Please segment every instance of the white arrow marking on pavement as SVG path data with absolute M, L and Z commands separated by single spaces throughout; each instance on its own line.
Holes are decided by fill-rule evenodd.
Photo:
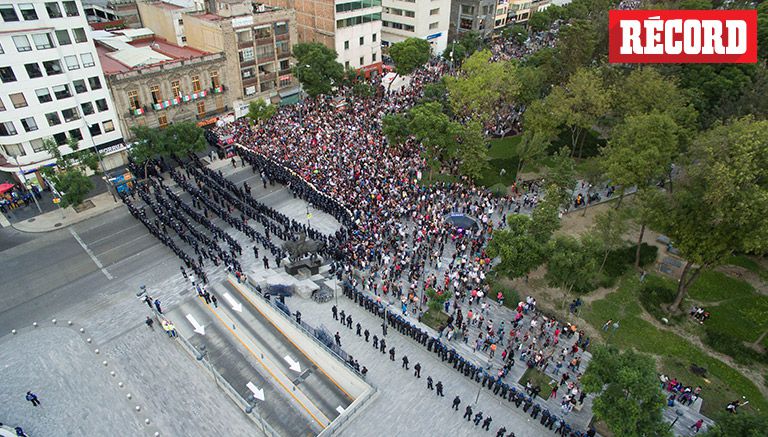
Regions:
M 343 407 L 339 406 L 337 406 L 336 410 L 339 414 L 343 414 L 345 410 Z
M 264 393 L 263 389 L 256 387 L 253 383 L 249 381 L 247 384 L 247 388 L 254 394 L 254 397 L 260 400 L 264 401 L 265 399 Z
M 224 293 L 224 297 L 229 303 L 232 307 L 232 309 L 238 312 L 242 312 L 242 304 L 241 304 L 234 299 L 229 293 Z
M 187 320 L 191 323 L 193 327 L 195 332 L 201 335 L 205 335 L 205 330 L 204 326 L 199 324 L 196 320 L 191 314 L 187 314 L 186 316 Z
M 284 358 L 288 363 L 291 370 L 301 373 L 301 367 L 299 362 L 298 361 L 294 361 L 291 356 L 285 356 Z

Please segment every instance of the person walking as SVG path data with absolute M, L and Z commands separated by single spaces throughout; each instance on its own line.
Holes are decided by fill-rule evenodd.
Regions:
M 457 395 L 454 399 L 452 403 L 452 408 L 457 411 L 459 410 L 459 406 L 461 402 L 460 397 Z
M 154 305 L 157 311 L 161 314 L 163 314 L 162 308 L 161 307 L 161 303 L 159 299 L 155 299 L 154 301 Z
M 210 297 L 212 304 L 213 302 L 214 308 L 218 308 L 218 300 L 214 294 L 210 294 Z
M 352 319 L 351 315 L 347 315 L 346 322 L 348 329 L 352 330 Z
M 475 426 L 478 426 L 482 420 L 483 416 L 482 412 L 479 412 L 475 414 L 473 421 Z
M 379 341 L 377 336 L 375 335 L 374 334 L 372 345 L 374 349 L 378 349 L 378 343 Z
M 465 412 L 462 418 L 466 418 L 468 422 L 471 421 L 473 413 L 473 411 L 470 405 L 467 405 L 465 409 Z
M 365 341 L 365 342 L 369 342 L 369 337 L 370 333 L 368 329 L 365 329 L 363 335 L 364 333 Z
M 703 419 L 699 419 L 698 421 L 693 424 L 690 428 L 695 430 L 695 433 L 698 433 L 702 427 L 703 425 Z
M 334 337 L 336 342 L 337 346 L 341 347 L 340 335 L 338 331 L 337 331 Z
M 497 432 L 496 437 L 505 437 L 506 429 L 505 427 L 501 427 Z
M 409 362 L 408 357 L 405 355 L 403 355 L 402 360 L 402 368 L 404 368 L 407 370 L 409 370 L 408 366 Z
M 269 269 L 269 261 L 267 257 L 265 255 L 262 260 L 265 269 Z
M 384 339 L 381 339 L 380 344 L 380 352 L 383 354 L 385 354 L 386 348 L 386 343 Z
M 433 381 L 433 380 L 430 375 L 429 377 L 428 375 L 427 380 L 427 388 L 430 390 L 434 390 Z
M 152 330 L 154 330 L 153 326 L 154 322 L 149 316 L 147 316 L 145 322 L 148 327 Z
M 417 362 L 415 366 L 414 367 L 414 376 L 418 378 L 420 378 L 421 365 Z
M 332 308 L 332 312 L 333 318 L 334 320 L 338 320 L 338 309 L 336 305 L 335 304 Z
M 487 430 L 485 431 L 489 431 L 489 428 L 492 421 L 492 419 L 489 415 L 483 422 L 483 424 L 481 428 Z
M 41 404 L 36 394 L 30 391 L 29 390 L 26 394 L 26 400 L 27 400 L 31 402 L 33 406 L 38 406 Z
M 359 338 L 360 337 L 362 336 L 361 329 L 362 328 L 360 323 L 358 322 L 356 325 L 356 334 Z
M 389 351 L 390 359 L 391 361 L 395 361 L 395 349 L 393 346 Z
M 444 397 L 443 388 L 441 381 L 438 381 L 436 385 L 436 395 L 438 395 L 442 397 Z

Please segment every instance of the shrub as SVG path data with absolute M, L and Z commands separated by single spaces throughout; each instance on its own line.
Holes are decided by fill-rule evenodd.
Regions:
M 714 350 L 732 357 L 737 363 L 747 365 L 755 362 L 768 363 L 768 355 L 757 351 L 747 346 L 741 341 L 721 331 L 705 324 L 705 331 L 704 342 Z
M 607 281 L 611 286 L 615 285 L 615 279 L 619 277 L 631 269 L 635 261 L 636 249 L 637 245 L 633 245 L 611 251 L 605 265 L 603 273 L 607 276 Z M 645 267 L 654 263 L 657 257 L 658 247 L 654 245 L 649 245 L 642 242 L 640 254 L 640 266 Z
M 672 303 L 677 293 L 675 284 L 671 281 L 656 275 L 647 275 L 645 282 L 641 285 L 639 300 L 644 309 L 655 318 L 659 320 L 670 317 L 668 313 L 662 309 L 662 306 Z M 678 320 L 683 316 L 677 316 Z

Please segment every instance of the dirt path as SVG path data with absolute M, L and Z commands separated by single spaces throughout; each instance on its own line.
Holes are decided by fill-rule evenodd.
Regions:
M 757 292 L 763 295 L 768 295 L 768 284 L 757 274 L 749 270 L 739 266 L 729 265 L 724 265 L 716 268 L 715 270 L 723 273 L 734 278 L 743 280 L 752 285 Z

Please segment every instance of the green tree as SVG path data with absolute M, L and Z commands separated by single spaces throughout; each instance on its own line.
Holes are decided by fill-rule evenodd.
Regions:
M 459 44 L 461 45 L 464 50 L 465 57 L 470 56 L 483 47 L 483 43 L 482 38 L 479 33 L 474 31 L 470 31 L 463 34 L 459 40 Z M 454 59 L 458 59 L 455 53 L 454 55 Z
M 518 166 L 516 174 L 519 174 L 522 170 L 525 163 L 535 162 L 540 157 L 546 153 L 550 140 L 547 139 L 546 134 L 531 130 L 523 133 L 521 140 L 518 144 L 517 148 Z
M 529 231 L 533 238 L 545 245 L 550 240 L 555 231 L 559 229 L 561 225 L 560 221 L 559 208 L 557 201 L 556 196 L 545 196 L 537 204 L 531 215 L 532 222 Z
M 603 253 L 602 261 L 597 273 L 602 273 L 609 255 L 611 251 L 621 249 L 625 245 L 623 237 L 629 228 L 628 223 L 628 216 L 626 211 L 618 210 L 611 208 L 597 215 L 595 219 L 595 225 L 592 231 L 592 235 L 601 246 Z
M 654 207 L 659 213 L 655 214 L 656 226 L 669 236 L 686 261 L 679 283 L 676 297 L 669 309 L 674 313 L 678 310 L 690 286 L 698 277 L 701 272 L 718 265 L 735 252 L 742 253 L 765 253 L 768 249 L 768 155 L 768 121 L 757 121 L 747 116 L 728 125 L 722 125 L 702 134 L 691 149 L 691 164 L 685 168 L 677 189 L 663 198 Z
M 596 159 L 589 159 L 584 161 L 580 164 L 581 172 L 581 177 L 587 184 L 586 200 L 583 208 L 582 217 L 586 216 L 587 209 L 591 203 L 589 199 L 592 193 L 593 188 L 603 183 L 606 179 L 606 177 L 600 161 Z
M 745 437 L 763 437 L 768 427 L 768 415 L 764 414 L 759 414 L 755 415 L 749 414 L 738 414 L 738 415 L 723 413 L 716 417 L 714 426 L 710 427 L 701 437 L 730 437 L 734 436 Z
M 459 65 L 460 65 L 467 55 L 467 51 L 463 45 L 457 42 L 453 42 L 442 54 L 443 58 L 447 61 L 452 61 Z
M 571 132 L 571 139 L 572 155 L 576 153 L 577 146 L 579 148 L 578 155 L 579 159 L 582 154 L 583 141 L 587 131 L 596 127 L 599 121 L 603 118 L 610 108 L 611 94 L 610 90 L 605 87 L 602 79 L 594 70 L 581 68 L 572 75 L 566 85 L 557 87 L 545 98 L 544 105 L 552 110 L 554 117 L 560 124 L 568 127 Z
M 660 198 L 664 195 L 653 187 L 640 188 L 636 193 L 631 215 L 634 216 L 635 220 L 640 226 L 635 255 L 635 267 L 640 269 L 641 253 L 641 248 L 645 230 L 648 224 L 657 222 L 656 215 L 658 212 L 658 206 L 662 204 Z
M 550 243 L 549 256 L 545 278 L 549 286 L 557 287 L 563 290 L 565 298 L 573 292 L 587 292 L 594 286 L 593 280 L 597 272 L 597 262 L 593 249 L 586 241 L 582 241 L 570 236 L 556 236 Z
M 503 29 L 501 33 L 502 37 L 506 39 L 511 39 L 515 41 L 519 44 L 523 44 L 528 38 L 528 34 L 527 30 L 524 25 L 518 24 L 513 24 Z
M 489 167 L 488 160 L 488 150 L 481 124 L 476 121 L 470 121 L 464 126 L 459 128 L 457 156 L 460 160 L 459 166 L 461 173 L 474 180 L 478 180 Z
M 768 3 L 762 2 L 757 6 L 758 22 L 758 58 L 765 60 L 768 56 Z
M 508 228 L 494 232 L 488 247 L 488 254 L 494 258 L 498 257 L 501 261 L 494 267 L 495 271 L 511 278 L 517 278 L 525 276 L 545 262 L 547 255 L 547 241 L 542 241 L 534 236 L 531 231 L 533 220 L 526 215 L 510 214 L 507 219 Z
M 94 184 L 84 171 L 83 167 L 88 167 L 95 171 L 98 165 L 98 157 L 91 149 L 80 150 L 78 142 L 75 138 L 69 137 L 67 145 L 72 151 L 67 154 L 62 154 L 56 142 L 50 138 L 43 139 L 43 147 L 54 159 L 56 163 L 56 168 L 46 167 L 41 168 L 42 173 L 60 195 L 60 206 L 63 208 L 80 205 L 90 191 L 94 188 Z
M 568 25 L 561 27 L 558 37 L 558 43 L 556 47 L 556 54 L 562 68 L 560 78 L 564 79 L 578 71 L 578 69 L 585 67 L 591 64 L 597 48 L 598 42 L 598 34 L 592 21 L 586 19 L 572 20 Z
M 425 157 L 430 166 L 430 177 L 435 167 L 449 158 L 454 157 L 458 147 L 457 137 L 462 133 L 462 127 L 443 113 L 441 105 L 435 101 L 417 105 L 409 111 L 410 119 L 408 130 L 425 148 Z
M 190 153 L 202 152 L 207 146 L 203 129 L 191 121 L 172 124 L 165 128 L 151 128 L 144 126 L 136 126 L 131 129 L 134 137 L 134 142 L 131 148 L 130 153 L 135 162 L 143 164 L 145 179 L 147 175 L 147 168 L 151 160 L 160 157 L 183 157 Z
M 556 199 L 556 203 L 560 208 L 565 209 L 569 208 L 573 199 L 573 191 L 576 185 L 574 161 L 569 155 L 568 147 L 564 147 L 552 156 L 552 161 L 544 181 L 546 190 L 546 196 Z
M 616 437 L 655 436 L 659 437 L 670 436 L 669 426 L 663 419 L 662 413 L 664 405 L 664 400 L 659 386 L 654 362 L 651 357 L 637 353 L 631 350 L 620 352 L 613 347 L 599 346 L 593 350 L 592 359 L 581 380 L 584 390 L 589 393 L 598 393 L 593 404 L 593 411 L 597 419 L 605 422 Z
M 309 43 L 300 43 L 293 46 L 293 54 L 297 61 L 294 71 L 296 76 L 302 85 L 305 92 L 312 97 L 323 94 L 330 94 L 333 89 L 336 85 L 340 84 L 344 76 L 344 69 L 342 65 L 336 61 L 337 57 L 337 53 L 321 43 L 313 42 Z
M 405 76 L 412 74 L 415 70 L 428 62 L 431 55 L 431 45 L 427 40 L 419 38 L 412 37 L 391 45 L 389 49 L 389 55 L 392 59 L 395 65 L 395 71 L 396 75 Z
M 445 82 L 449 95 L 449 100 L 454 114 L 475 118 L 479 121 L 486 122 L 493 116 L 501 104 L 512 102 L 519 91 L 521 86 L 516 77 L 517 64 L 513 62 L 500 62 L 488 63 L 492 53 L 486 49 L 475 53 L 463 62 L 458 76 L 446 76 Z
M 444 302 L 450 298 L 450 294 L 445 292 L 439 292 L 433 288 L 426 288 L 426 294 L 428 298 L 427 303 L 428 308 L 432 311 L 437 312 L 441 311 L 443 307 Z
M 368 98 L 374 95 L 375 91 L 373 86 L 366 82 L 358 82 L 353 85 L 352 90 L 353 94 L 357 97 L 362 98 Z
M 656 183 L 670 172 L 673 162 L 679 155 L 678 135 L 680 128 L 669 114 L 654 112 L 649 114 L 645 114 L 628 117 L 614 129 L 613 136 L 601 151 L 601 163 L 606 175 L 613 184 L 621 185 L 621 196 L 617 205 L 620 206 L 626 189 L 633 186 L 640 188 Z
M 387 114 L 382 119 L 382 131 L 391 145 L 396 145 L 404 143 L 410 135 L 409 131 L 410 117 L 406 114 Z
M 442 104 L 444 111 L 447 106 L 448 100 L 448 92 L 444 82 L 440 81 L 438 82 L 430 83 L 425 85 L 423 91 L 423 96 L 422 101 L 427 102 L 438 102 Z
M 249 102 L 249 108 L 247 116 L 252 122 L 259 125 L 263 122 L 271 118 L 276 112 L 276 107 L 273 105 L 268 103 L 263 99 L 257 99 Z

